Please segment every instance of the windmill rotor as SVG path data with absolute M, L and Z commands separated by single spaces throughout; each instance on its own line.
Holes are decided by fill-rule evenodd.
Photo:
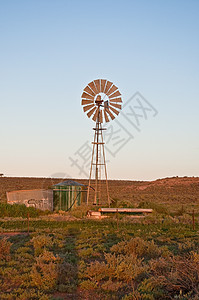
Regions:
M 99 122 L 103 124 L 103 121 L 108 122 L 114 119 L 119 113 L 122 107 L 121 105 L 122 103 L 121 93 L 119 92 L 118 87 L 111 82 L 107 80 L 103 79 L 97 79 L 89 83 L 85 88 L 81 96 L 82 100 L 81 104 L 82 104 L 84 112 L 86 112 L 87 116 L 96 122 L 97 118 L 99 118 Z

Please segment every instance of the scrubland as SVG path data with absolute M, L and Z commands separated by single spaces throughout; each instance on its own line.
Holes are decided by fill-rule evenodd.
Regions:
M 153 208 L 154 212 L 143 219 L 134 219 L 129 215 L 119 215 L 119 222 L 114 214 L 108 218 L 100 220 L 87 220 L 86 215 L 87 206 L 82 206 L 69 213 L 61 213 L 53 216 L 48 213 L 30 211 L 29 235 L 27 231 L 28 227 L 26 216 L 27 212 L 26 208 L 19 210 L 20 216 L 13 215 L 8 205 L 0 217 L 0 299 L 58 299 L 120 299 L 125 300 L 136 299 L 199 299 L 199 247 L 198 202 L 199 188 L 198 179 L 188 178 L 179 179 L 173 178 L 151 183 L 147 182 L 128 182 L 124 185 L 120 181 L 115 189 L 110 186 L 110 190 L 114 190 L 112 206 L 123 207 L 148 207 Z M 193 209 L 195 222 L 193 227 Z M 3 211 L 3 203 L 0 210 Z

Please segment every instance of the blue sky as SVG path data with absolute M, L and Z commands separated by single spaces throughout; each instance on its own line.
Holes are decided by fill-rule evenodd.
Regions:
M 199 176 L 199 139 L 198 135 L 199 123 L 198 113 L 199 109 L 199 41 L 198 37 L 199 27 L 199 2 L 195 0 L 186 1 L 180 0 L 100 1 L 38 0 L 30 1 L 0 0 L 0 100 L 1 106 L 0 121 L 1 129 L 0 172 L 10 176 L 54 176 L 82 178 L 89 169 L 78 156 L 78 151 L 87 142 L 91 143 L 93 136 L 93 123 L 83 112 L 80 104 L 82 91 L 89 82 L 98 78 L 105 78 L 115 83 L 121 91 L 124 105 L 137 91 L 158 111 L 156 116 L 149 114 L 146 120 L 141 119 L 140 132 L 135 132 L 121 114 L 116 120 L 134 137 L 113 156 L 107 150 L 108 170 L 109 179 L 152 180 L 158 178 L 174 176 Z M 79 167 L 85 171 L 81 173 L 76 165 L 71 166 L 70 157 L 78 161 Z M 116 131 L 118 125 L 113 121 L 111 125 Z M 112 144 L 106 146 L 114 152 Z M 121 137 L 126 138 L 121 131 Z

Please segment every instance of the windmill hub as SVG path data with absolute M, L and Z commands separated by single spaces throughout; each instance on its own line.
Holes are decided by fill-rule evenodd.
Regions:
M 101 95 L 98 94 L 95 100 L 95 103 L 98 105 L 102 104 L 103 102 Z

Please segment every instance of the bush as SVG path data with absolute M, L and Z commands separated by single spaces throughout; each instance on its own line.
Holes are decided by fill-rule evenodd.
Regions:
M 86 217 L 88 210 L 93 209 L 93 207 L 91 206 L 87 206 L 86 204 L 82 203 L 81 206 L 78 206 L 70 210 L 70 213 L 73 217 L 78 218 L 82 218 Z
M 124 208 L 134 208 L 134 203 L 133 205 L 132 201 L 128 200 L 121 200 L 117 198 L 113 198 L 111 202 L 111 207 L 114 208 L 121 208 L 119 207 Z
M 160 214 L 169 214 L 169 211 L 168 210 L 164 205 L 152 202 L 144 201 L 143 201 L 139 203 L 138 208 L 150 208 L 154 210 L 156 212 Z
M 9 260 L 10 258 L 10 248 L 12 244 L 8 241 L 6 240 L 8 239 L 4 238 L 0 240 L 0 260 Z
M 129 255 L 104 253 L 105 261 L 101 262 L 97 261 L 91 263 L 86 269 L 84 273 L 84 278 L 86 279 L 81 285 L 82 288 L 87 289 L 91 289 L 97 287 L 104 291 L 111 292 L 117 292 L 122 289 L 131 288 L 134 283 L 134 281 L 138 279 L 143 276 L 147 269 L 143 264 L 141 259 L 138 259 L 136 255 Z
M 10 205 L 12 204 L 6 204 L 0 203 L 0 217 L 18 217 L 27 218 L 28 212 L 30 217 L 35 217 L 39 216 L 39 210 L 38 210 L 33 207 L 27 207 L 23 204 L 16 204 Z
M 44 252 L 44 251 L 46 247 L 48 248 L 53 246 L 53 244 L 52 237 L 42 234 L 44 235 L 39 235 L 35 237 L 32 238 L 30 242 L 34 243 L 33 244 L 35 255 L 36 256 L 37 256 Z
M 57 276 L 58 274 L 57 280 L 58 290 L 61 292 L 71 292 L 75 289 L 77 282 L 77 268 L 72 264 L 67 262 L 63 262 L 57 265 Z
M 148 285 L 153 286 L 153 293 L 155 294 L 159 290 L 164 290 L 164 294 L 168 295 L 173 299 L 198 299 L 199 293 L 199 254 L 196 252 L 192 252 L 189 256 L 185 257 L 181 256 L 173 256 L 166 260 L 162 258 L 155 260 L 150 261 L 150 277 L 151 278 L 147 279 Z M 160 297 L 159 297 L 159 299 L 165 299 Z
M 51 214 L 51 212 L 47 210 L 45 211 L 40 210 L 33 207 L 28 207 L 24 205 L 26 204 L 14 204 L 0 203 L 0 217 L 18 217 L 27 218 L 28 213 L 31 218 L 33 218 L 37 217 L 41 215 L 46 215 Z
M 123 241 L 111 247 L 111 252 L 118 253 L 122 254 L 133 255 L 137 256 L 141 258 L 144 257 L 149 259 L 153 258 L 158 257 L 161 255 L 161 249 L 156 245 L 155 245 L 154 241 L 146 241 L 138 237 L 134 238 L 133 238 L 128 241 Z
M 46 291 L 50 291 L 54 289 L 56 285 L 58 276 L 57 265 L 59 258 L 55 257 L 52 252 L 50 252 L 46 250 L 44 250 L 43 254 L 42 254 L 36 259 L 36 263 L 33 265 L 31 273 L 32 282 L 33 286 L 36 286 L 39 290 Z
M 20 286 L 23 282 L 23 278 L 19 272 L 19 271 L 14 268 L 8 268 L 10 267 L 3 269 L 2 267 L 0 270 L 1 285 L 0 292 L 0 299 L 18 299 L 13 297 L 12 296 L 8 298 L 3 298 L 1 294 L 2 291 L 4 291 L 4 293 L 10 294 L 10 292 L 16 289 L 20 288 Z

